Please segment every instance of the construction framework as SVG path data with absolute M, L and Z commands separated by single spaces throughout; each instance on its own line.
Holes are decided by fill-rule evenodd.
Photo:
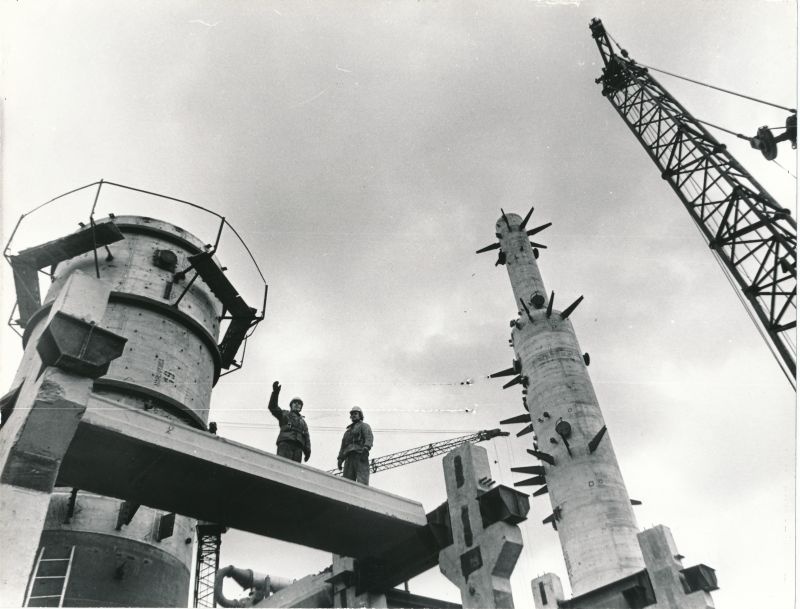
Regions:
M 708 131 L 651 76 L 647 68 L 636 64 L 624 50 L 617 54 L 601 21 L 594 18 L 589 26 L 604 62 L 603 75 L 595 82 L 603 84 L 602 92 L 622 118 L 659 169 L 685 207 L 728 274 L 737 284 L 749 306 L 748 311 L 757 317 L 784 372 L 794 387 L 796 370 L 796 344 L 794 334 L 796 326 L 796 221 L 775 200 Z
M 505 432 L 499 429 L 482 430 L 475 433 L 437 442 L 375 458 L 370 460 L 370 467 L 373 473 L 390 469 L 445 454 L 464 443 L 476 443 L 486 441 L 499 436 L 508 436 L 510 432 Z M 341 475 L 342 471 L 333 469 L 327 472 L 336 475 Z
M 219 525 L 208 523 L 200 523 L 196 526 L 197 538 L 197 553 L 194 588 L 194 607 L 216 607 L 216 602 L 214 592 L 215 577 L 219 567 L 221 534 L 227 529 Z
M 195 566 L 194 607 L 215 607 L 214 592 L 215 577 L 218 570 L 222 534 L 227 528 L 209 523 L 202 523 L 197 525 L 197 552 Z M 500 429 L 480 430 L 475 433 L 437 442 L 375 458 L 370 461 L 370 466 L 373 473 L 393 468 L 442 455 L 465 443 L 477 443 L 510 434 Z M 341 476 L 342 470 L 332 469 L 328 473 Z

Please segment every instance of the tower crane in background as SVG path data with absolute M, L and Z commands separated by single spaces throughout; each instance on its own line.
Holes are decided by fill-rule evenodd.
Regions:
M 703 122 L 695 118 L 653 78 L 648 68 L 634 62 L 623 48 L 617 55 L 600 19 L 593 19 L 590 28 L 604 63 L 603 74 L 595 81 L 603 86 L 602 92 L 631 130 L 686 208 L 731 281 L 735 281 L 744 298 L 748 313 L 758 319 L 757 327 L 795 390 L 796 360 L 796 344 L 794 336 L 797 315 L 796 302 L 796 223 L 789 210 L 780 205 L 705 128 Z M 760 150 L 769 161 L 777 156 L 777 143 L 788 140 L 796 148 L 796 109 L 781 108 L 790 112 L 785 132 L 775 138 L 767 127 L 761 127 L 754 138 L 733 134 L 750 141 L 752 147 Z
M 215 607 L 214 590 L 215 577 L 219 567 L 219 560 L 222 534 L 228 529 L 219 525 L 208 523 L 199 523 L 197 527 L 198 544 L 195 570 L 194 607 Z M 511 435 L 499 429 L 491 429 L 432 443 L 374 458 L 370 462 L 370 467 L 373 473 L 432 458 L 446 453 L 464 443 L 479 443 L 496 437 Z M 332 469 L 328 473 L 341 476 L 341 470 Z
M 375 458 L 370 461 L 370 468 L 373 473 L 390 469 L 431 458 L 444 454 L 466 442 L 475 443 L 486 441 L 499 436 L 508 436 L 510 432 L 505 432 L 499 429 L 479 431 L 475 433 L 437 442 Z M 342 475 L 342 470 L 332 469 L 327 472 L 336 475 Z

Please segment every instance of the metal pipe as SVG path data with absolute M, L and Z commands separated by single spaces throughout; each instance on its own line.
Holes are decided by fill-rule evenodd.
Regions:
M 281 577 L 274 577 L 248 569 L 235 568 L 232 564 L 220 569 L 217 573 L 214 586 L 214 597 L 217 605 L 227 608 L 251 607 L 270 595 L 291 585 L 295 581 L 290 579 Z M 250 591 L 247 597 L 232 600 L 225 597 L 222 591 L 224 579 L 230 577 L 244 589 Z

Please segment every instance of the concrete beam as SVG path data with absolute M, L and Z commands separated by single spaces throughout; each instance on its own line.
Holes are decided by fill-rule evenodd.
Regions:
M 58 483 L 123 499 L 249 532 L 357 558 L 377 557 L 405 539 L 418 537 L 427 523 L 424 509 L 420 503 L 363 485 L 140 411 L 134 411 L 110 400 L 93 395 L 60 469 Z

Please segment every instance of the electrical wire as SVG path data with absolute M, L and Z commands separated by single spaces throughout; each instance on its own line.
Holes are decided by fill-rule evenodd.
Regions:
M 432 434 L 458 434 L 463 435 L 475 433 L 475 429 L 450 429 L 396 428 L 372 428 L 373 433 L 409 433 Z M 244 428 L 275 429 L 275 424 L 221 421 L 215 421 L 219 427 L 223 425 L 230 427 L 237 428 Z M 342 432 L 347 427 L 344 425 L 340 426 L 314 426 L 313 431 L 331 431 Z

